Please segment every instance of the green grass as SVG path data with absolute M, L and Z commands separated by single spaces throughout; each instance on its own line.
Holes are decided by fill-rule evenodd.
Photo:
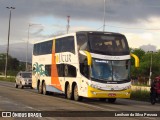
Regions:
M 149 91 L 139 90 L 135 90 L 137 91 L 132 91 L 131 94 L 131 99 L 135 100 L 144 101 L 150 101 L 150 92 Z
M 6 77 L 0 77 L 1 82 L 2 81 L 15 82 L 15 77 L 10 77 L 4 78 Z

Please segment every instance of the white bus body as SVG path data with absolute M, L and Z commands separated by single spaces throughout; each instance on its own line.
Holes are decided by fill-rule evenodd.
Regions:
M 99 98 L 104 101 L 107 97 L 111 102 L 114 102 L 116 98 L 130 98 L 131 85 L 130 78 L 130 54 L 128 44 L 126 39 L 124 35 L 116 33 L 100 32 L 83 32 L 83 31 L 52 38 L 35 43 L 34 46 L 32 60 L 32 67 L 33 71 L 32 78 L 32 87 L 38 90 L 39 93 L 47 94 L 49 92 L 63 93 L 69 99 L 81 100 L 82 97 L 91 98 Z

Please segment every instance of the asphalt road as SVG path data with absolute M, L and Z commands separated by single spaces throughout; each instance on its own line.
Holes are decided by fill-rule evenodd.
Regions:
M 112 119 L 125 120 L 123 119 L 132 120 L 140 120 L 146 119 L 153 120 L 157 120 L 160 118 L 156 117 L 140 117 L 142 112 L 143 116 L 147 111 L 152 111 L 156 114 L 160 112 L 160 104 L 152 105 L 148 102 L 143 102 L 126 99 L 117 99 L 117 101 L 113 104 L 108 103 L 107 101 L 105 102 L 101 102 L 96 99 L 85 99 L 81 102 L 71 101 L 73 100 L 68 100 L 64 98 L 64 95 L 54 94 L 45 96 L 47 95 L 38 94 L 36 90 L 27 88 L 22 89 L 18 89 L 14 87 L 14 83 L 8 82 L 0 81 L 0 111 L 16 111 L 20 112 L 31 111 L 37 112 L 46 111 L 50 111 L 47 113 L 61 113 L 62 116 L 56 117 L 29 118 L 29 119 L 41 120 L 45 119 L 46 120 L 61 120 L 65 119 L 70 120 L 87 119 L 95 120 L 108 119 Z M 129 115 L 133 110 L 133 114 L 138 116 L 134 117 L 122 117 L 123 114 L 128 115 L 127 111 L 129 111 Z M 28 118 L 5 118 L 0 117 L 0 120 L 3 119 L 8 120 L 13 119 L 20 120 L 25 119 L 27 120 Z M 97 117 L 103 113 L 104 111 L 104 114 L 110 114 L 113 116 L 105 117 L 106 116 Z M 71 117 L 66 117 L 63 115 L 67 112 L 72 111 L 74 111 L 69 113 Z M 77 111 L 81 111 L 79 116 L 75 117 L 72 117 L 78 113 L 74 112 Z M 83 117 L 87 115 L 87 114 L 94 115 L 92 116 Z M 114 117 L 113 114 L 116 116 L 118 117 Z

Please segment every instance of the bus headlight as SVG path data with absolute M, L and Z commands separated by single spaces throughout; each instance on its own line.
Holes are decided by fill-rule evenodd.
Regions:
M 126 96 L 130 94 L 130 92 L 126 92 Z
M 97 94 L 97 93 L 93 91 L 90 92 L 95 95 Z
M 131 86 L 126 86 L 125 89 L 131 89 Z
M 91 84 L 91 87 L 94 88 L 98 88 L 98 86 L 96 85 Z

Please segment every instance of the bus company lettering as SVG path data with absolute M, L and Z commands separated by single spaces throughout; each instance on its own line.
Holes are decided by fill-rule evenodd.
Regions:
M 56 56 L 56 62 L 59 63 L 67 62 L 71 62 L 71 54 L 65 54 L 67 55 L 59 54 Z

